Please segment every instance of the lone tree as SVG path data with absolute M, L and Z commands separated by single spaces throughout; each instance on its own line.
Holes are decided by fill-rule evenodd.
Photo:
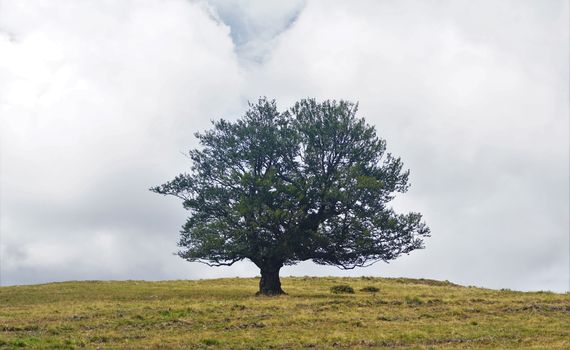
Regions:
M 423 237 L 429 236 L 429 228 L 422 222 L 420 213 L 397 214 L 388 204 L 397 192 L 404 193 L 408 188 L 408 171 L 403 169 L 402 161 L 386 152 L 386 142 L 376 135 L 375 128 L 356 116 L 357 104 L 345 101 L 326 101 L 319 103 L 312 99 L 302 100 L 283 113 L 278 112 L 275 102 L 263 98 L 251 106 L 243 117 L 234 122 L 223 120 L 215 121 L 211 130 L 196 134 L 202 147 L 188 152 L 192 162 L 191 171 L 150 190 L 160 194 L 177 196 L 191 215 L 182 228 L 178 255 L 186 260 L 202 262 L 212 266 L 230 265 L 247 258 L 262 270 L 258 294 L 271 295 L 283 294 L 278 273 L 282 267 L 307 260 L 348 269 L 370 265 L 378 261 L 389 261 L 413 250 L 423 248 Z

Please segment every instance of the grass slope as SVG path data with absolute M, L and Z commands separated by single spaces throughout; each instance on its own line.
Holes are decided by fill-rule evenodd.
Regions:
M 132 349 L 151 348 L 220 349 L 366 349 L 375 348 L 458 349 L 503 348 L 570 349 L 570 294 L 557 294 L 548 292 L 528 293 L 482 289 L 429 280 L 366 278 L 291 278 L 282 278 L 283 288 L 289 295 L 271 298 L 253 296 L 257 289 L 258 279 L 227 279 L 192 281 L 147 282 L 139 281 L 111 282 L 93 281 L 56 283 L 28 286 L 0 287 L 0 348 L 57 348 Z M 350 284 L 356 294 L 332 294 L 329 288 L 339 284 Z M 380 292 L 368 293 L 360 290 L 365 287 L 378 287 Z

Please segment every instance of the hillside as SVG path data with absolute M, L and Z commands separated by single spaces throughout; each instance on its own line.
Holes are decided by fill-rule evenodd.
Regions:
M 414 348 L 418 349 L 503 348 L 570 349 L 570 294 L 557 294 L 548 292 L 528 293 L 492 290 L 459 286 L 446 282 L 427 280 L 370 278 L 299 278 L 282 278 L 283 288 L 289 295 L 272 298 L 255 296 L 258 280 L 241 278 L 193 281 L 146 282 L 142 281 L 94 281 L 55 283 L 41 285 L 0 287 L 0 348 L 58 348 L 135 349 L 143 348 L 230 349 L 299 349 L 303 348 L 324 349 Z M 329 287 L 346 283 L 354 288 L 356 294 L 332 294 Z M 365 287 L 375 287 L 380 290 L 375 293 L 360 291 Z

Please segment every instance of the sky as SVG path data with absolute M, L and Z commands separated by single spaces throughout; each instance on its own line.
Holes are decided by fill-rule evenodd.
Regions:
M 230 267 L 212 268 L 175 257 L 180 228 L 187 215 L 178 199 L 151 194 L 148 188 L 168 181 L 192 165 L 184 153 L 197 146 L 194 133 L 208 129 L 212 119 L 236 120 L 261 95 L 275 100 L 282 111 L 301 98 L 358 100 L 359 115 L 375 126 L 393 154 L 401 157 L 410 174 L 411 189 L 392 203 L 397 211 L 421 211 L 432 232 L 425 248 L 388 263 L 347 271 L 306 262 L 282 269 L 281 275 L 417 277 L 497 289 L 570 291 L 569 62 L 569 6 L 567 1 L 481 0 L 375 1 L 151 0 L 129 1 L 99 0 L 60 0 L 54 1 L 0 0 L 0 286 L 69 280 L 132 279 L 159 280 L 258 276 L 256 265 L 246 260 Z

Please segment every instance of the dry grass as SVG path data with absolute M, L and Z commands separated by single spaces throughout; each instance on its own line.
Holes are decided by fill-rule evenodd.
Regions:
M 546 292 L 528 293 L 462 287 L 446 282 L 427 280 L 370 278 L 283 278 L 283 288 L 290 294 L 272 298 L 255 296 L 258 279 L 227 279 L 192 281 L 145 282 L 140 281 L 110 282 L 95 281 L 56 283 L 42 285 L 5 287 L 0 288 L 0 349 L 18 348 L 163 349 L 367 349 L 373 348 L 452 349 L 466 348 L 537 349 L 570 349 L 570 294 L 558 294 Z M 354 288 L 356 294 L 332 294 L 329 288 L 339 284 L 348 284 Z M 379 292 L 373 294 L 360 291 L 366 287 L 379 287 Z

